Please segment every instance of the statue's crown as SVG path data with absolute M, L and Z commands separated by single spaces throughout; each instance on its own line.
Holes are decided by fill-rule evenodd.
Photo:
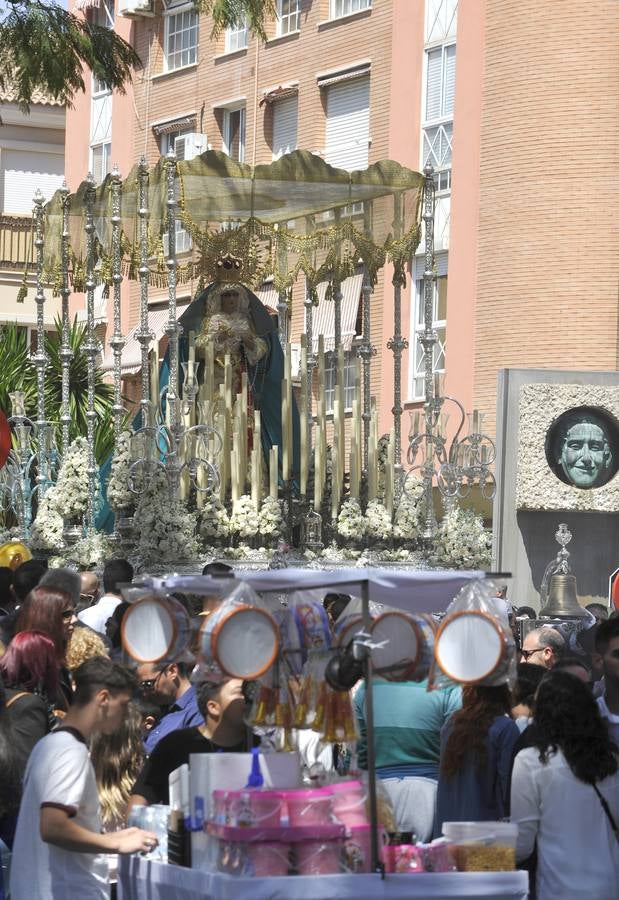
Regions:
M 216 279 L 218 282 L 233 283 L 239 282 L 241 273 L 243 268 L 243 260 L 227 252 L 219 258 L 216 263 Z

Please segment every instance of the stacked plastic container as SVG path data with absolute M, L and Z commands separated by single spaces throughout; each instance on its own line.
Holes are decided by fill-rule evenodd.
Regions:
M 216 866 L 219 871 L 242 876 L 270 877 L 288 875 L 315 875 L 370 872 L 370 828 L 366 815 L 366 790 L 360 781 L 348 781 L 320 788 L 285 791 L 259 790 L 214 791 L 214 817 L 207 827 L 209 834 L 217 840 Z

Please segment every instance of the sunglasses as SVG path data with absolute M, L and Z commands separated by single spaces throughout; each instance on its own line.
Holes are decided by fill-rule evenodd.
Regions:
M 533 654 L 537 652 L 543 652 L 544 648 L 536 648 L 531 650 L 522 650 L 521 655 L 527 662 Z
M 156 677 L 151 679 L 147 679 L 139 682 L 139 687 L 141 691 L 146 692 L 152 692 L 155 688 L 160 678 L 165 670 L 163 670 L 158 673 Z

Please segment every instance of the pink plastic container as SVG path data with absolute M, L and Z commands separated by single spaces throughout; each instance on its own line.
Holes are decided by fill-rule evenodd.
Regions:
M 349 827 L 368 825 L 366 809 L 366 794 L 363 784 L 359 781 L 348 781 L 329 785 L 333 796 L 333 813 L 338 820 Z
M 332 822 L 333 798 L 329 788 L 319 788 L 285 792 L 285 797 L 288 809 L 290 826 L 324 825 Z
M 342 871 L 342 842 L 336 841 L 325 843 L 318 841 L 308 841 L 296 845 L 297 869 L 299 875 L 314 875 L 337 874 Z
M 388 846 L 383 848 L 383 858 L 386 873 L 411 874 L 424 872 L 424 868 L 420 852 L 416 845 L 397 845 L 395 846 Z
M 371 826 L 363 823 L 362 825 L 352 826 L 347 830 L 347 837 L 344 844 L 343 864 L 346 871 L 354 874 L 370 872 L 371 852 Z
M 242 791 L 228 792 L 228 811 L 229 823 L 241 827 L 259 827 L 268 828 L 280 826 L 284 798 L 282 793 L 274 791 L 248 790 Z
M 246 874 L 261 877 L 286 876 L 290 866 L 289 857 L 290 845 L 277 842 L 263 842 L 259 843 L 247 844 L 245 851 L 247 863 Z

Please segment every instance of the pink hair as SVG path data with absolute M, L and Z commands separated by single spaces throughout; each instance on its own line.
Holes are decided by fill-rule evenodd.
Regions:
M 49 636 L 39 631 L 31 630 L 17 633 L 12 639 L 0 661 L 0 676 L 7 687 L 21 687 L 31 692 L 40 686 L 49 696 L 54 695 L 58 680 L 58 664 L 55 645 Z

